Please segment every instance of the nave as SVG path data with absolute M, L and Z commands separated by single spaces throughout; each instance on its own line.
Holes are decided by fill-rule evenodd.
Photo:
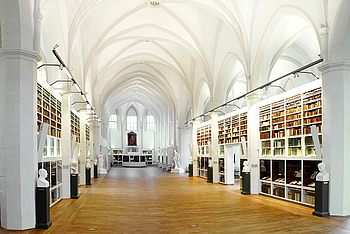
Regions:
M 11 232 L 0 228 L 0 233 L 150 233 L 346 233 L 350 232 L 350 222 L 343 218 L 322 218 L 313 216 L 311 208 L 259 195 L 241 195 L 239 190 L 231 186 L 216 184 L 210 184 L 197 177 L 188 178 L 186 173 L 182 176 L 160 171 L 157 167 L 131 168 L 113 167 L 106 176 L 93 180 L 93 185 L 80 187 L 80 199 L 70 199 L 62 200 L 51 208 L 51 218 L 53 225 L 47 231 L 31 230 L 20 232 Z

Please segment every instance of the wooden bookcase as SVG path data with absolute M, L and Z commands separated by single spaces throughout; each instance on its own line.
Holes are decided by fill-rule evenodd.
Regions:
M 219 119 L 218 124 L 218 145 L 227 144 L 237 143 L 241 142 L 243 137 L 244 137 L 246 142 L 248 140 L 248 136 L 247 131 L 248 131 L 247 118 L 247 112 L 245 111 L 242 111 L 238 112 L 234 112 L 230 114 L 224 115 L 223 119 Z
M 211 125 L 210 124 L 197 128 L 197 142 L 198 146 L 202 146 L 209 145 L 211 142 Z
M 62 113 L 61 106 L 62 106 L 61 102 L 54 97 L 47 89 L 43 88 L 43 86 L 38 83 L 37 86 L 37 130 L 38 132 L 41 127 L 43 123 L 45 123 L 49 125 L 48 135 L 53 136 L 51 137 L 61 138 L 62 125 L 61 122 L 61 111 Z
M 312 206 L 314 206 L 315 186 L 315 180 L 317 172 L 317 165 L 323 160 L 316 157 L 315 148 L 311 132 L 311 125 L 316 126 L 320 143 L 322 143 L 322 94 L 321 83 L 318 81 L 303 87 L 289 91 L 270 100 L 266 100 L 262 102 L 259 110 L 260 122 L 260 193 L 274 197 Z
M 80 118 L 75 114 L 71 111 L 70 113 L 71 119 L 71 135 L 74 136 L 75 136 L 75 141 L 78 143 L 80 143 Z

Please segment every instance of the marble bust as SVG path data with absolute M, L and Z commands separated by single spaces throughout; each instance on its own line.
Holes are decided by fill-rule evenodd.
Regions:
M 46 179 L 48 174 L 46 170 L 42 168 L 43 169 L 39 169 L 38 174 L 39 172 L 39 178 L 37 180 L 37 187 L 42 187 L 46 188 L 49 187 L 49 183 Z
M 242 172 L 250 172 L 250 168 L 248 164 L 248 161 L 247 160 L 243 162 L 243 167 Z
M 316 181 L 329 181 L 329 174 L 326 170 L 326 166 L 325 163 L 319 163 L 318 166 L 319 171 L 316 176 Z
M 72 160 L 71 163 L 71 173 L 74 174 L 78 173 L 78 162 L 76 160 Z
M 90 159 L 86 159 L 86 168 L 89 169 L 91 168 L 91 160 Z

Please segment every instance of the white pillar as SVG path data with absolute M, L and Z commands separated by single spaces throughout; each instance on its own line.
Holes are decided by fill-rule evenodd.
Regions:
M 213 112 L 211 115 L 211 140 L 212 138 L 211 145 L 212 143 L 211 153 L 213 169 L 213 181 L 214 183 L 218 183 L 219 182 L 219 178 L 218 159 L 218 112 Z
M 62 173 L 62 197 L 65 198 L 70 198 L 70 167 L 72 151 L 71 144 L 72 139 L 71 134 L 71 112 L 70 114 L 71 108 L 70 110 L 71 105 L 70 96 L 65 94 L 62 98 L 62 136 L 61 140 L 62 154 L 62 162 L 63 166 Z
M 259 96 L 254 94 L 247 97 L 247 111 L 248 133 L 248 150 L 247 148 L 248 159 L 251 169 L 251 194 L 259 194 L 259 151 L 258 153 L 260 139 L 259 130 L 259 109 L 257 104 L 259 101 Z
M 87 156 L 87 149 L 86 136 L 86 132 L 85 121 L 82 121 L 82 118 L 80 118 L 80 157 L 80 175 L 79 179 L 80 184 L 86 184 L 85 177 L 86 160 Z
M 197 128 L 200 121 L 196 120 L 193 121 L 192 136 L 192 156 L 193 172 L 193 176 L 199 176 L 198 173 L 197 162 L 198 152 L 197 135 Z
M 330 214 L 342 216 L 350 215 L 350 147 L 348 147 L 350 140 L 350 63 L 340 62 L 332 62 L 320 65 L 320 69 L 323 74 L 323 132 L 323 159 L 330 174 Z
M 92 156 L 93 154 L 92 160 L 98 159 L 98 155 L 102 153 L 100 148 L 101 146 L 101 125 L 99 121 L 95 120 L 94 119 L 92 123 L 93 129 L 93 151 Z M 94 173 L 92 169 L 92 171 L 92 176 Z
M 0 151 L 0 180 L 1 226 L 7 229 L 14 229 L 21 230 L 35 227 L 35 186 L 37 167 L 36 109 L 36 68 L 39 58 L 35 53 L 21 49 L 0 49 L 0 140 L 1 144 Z

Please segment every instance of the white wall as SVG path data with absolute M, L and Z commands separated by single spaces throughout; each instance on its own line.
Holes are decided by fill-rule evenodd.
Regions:
M 143 134 L 143 148 L 146 149 L 155 149 L 155 132 L 153 131 L 144 131 Z
M 116 129 L 109 129 L 110 137 L 110 147 L 113 148 L 122 148 L 122 144 L 121 131 Z

